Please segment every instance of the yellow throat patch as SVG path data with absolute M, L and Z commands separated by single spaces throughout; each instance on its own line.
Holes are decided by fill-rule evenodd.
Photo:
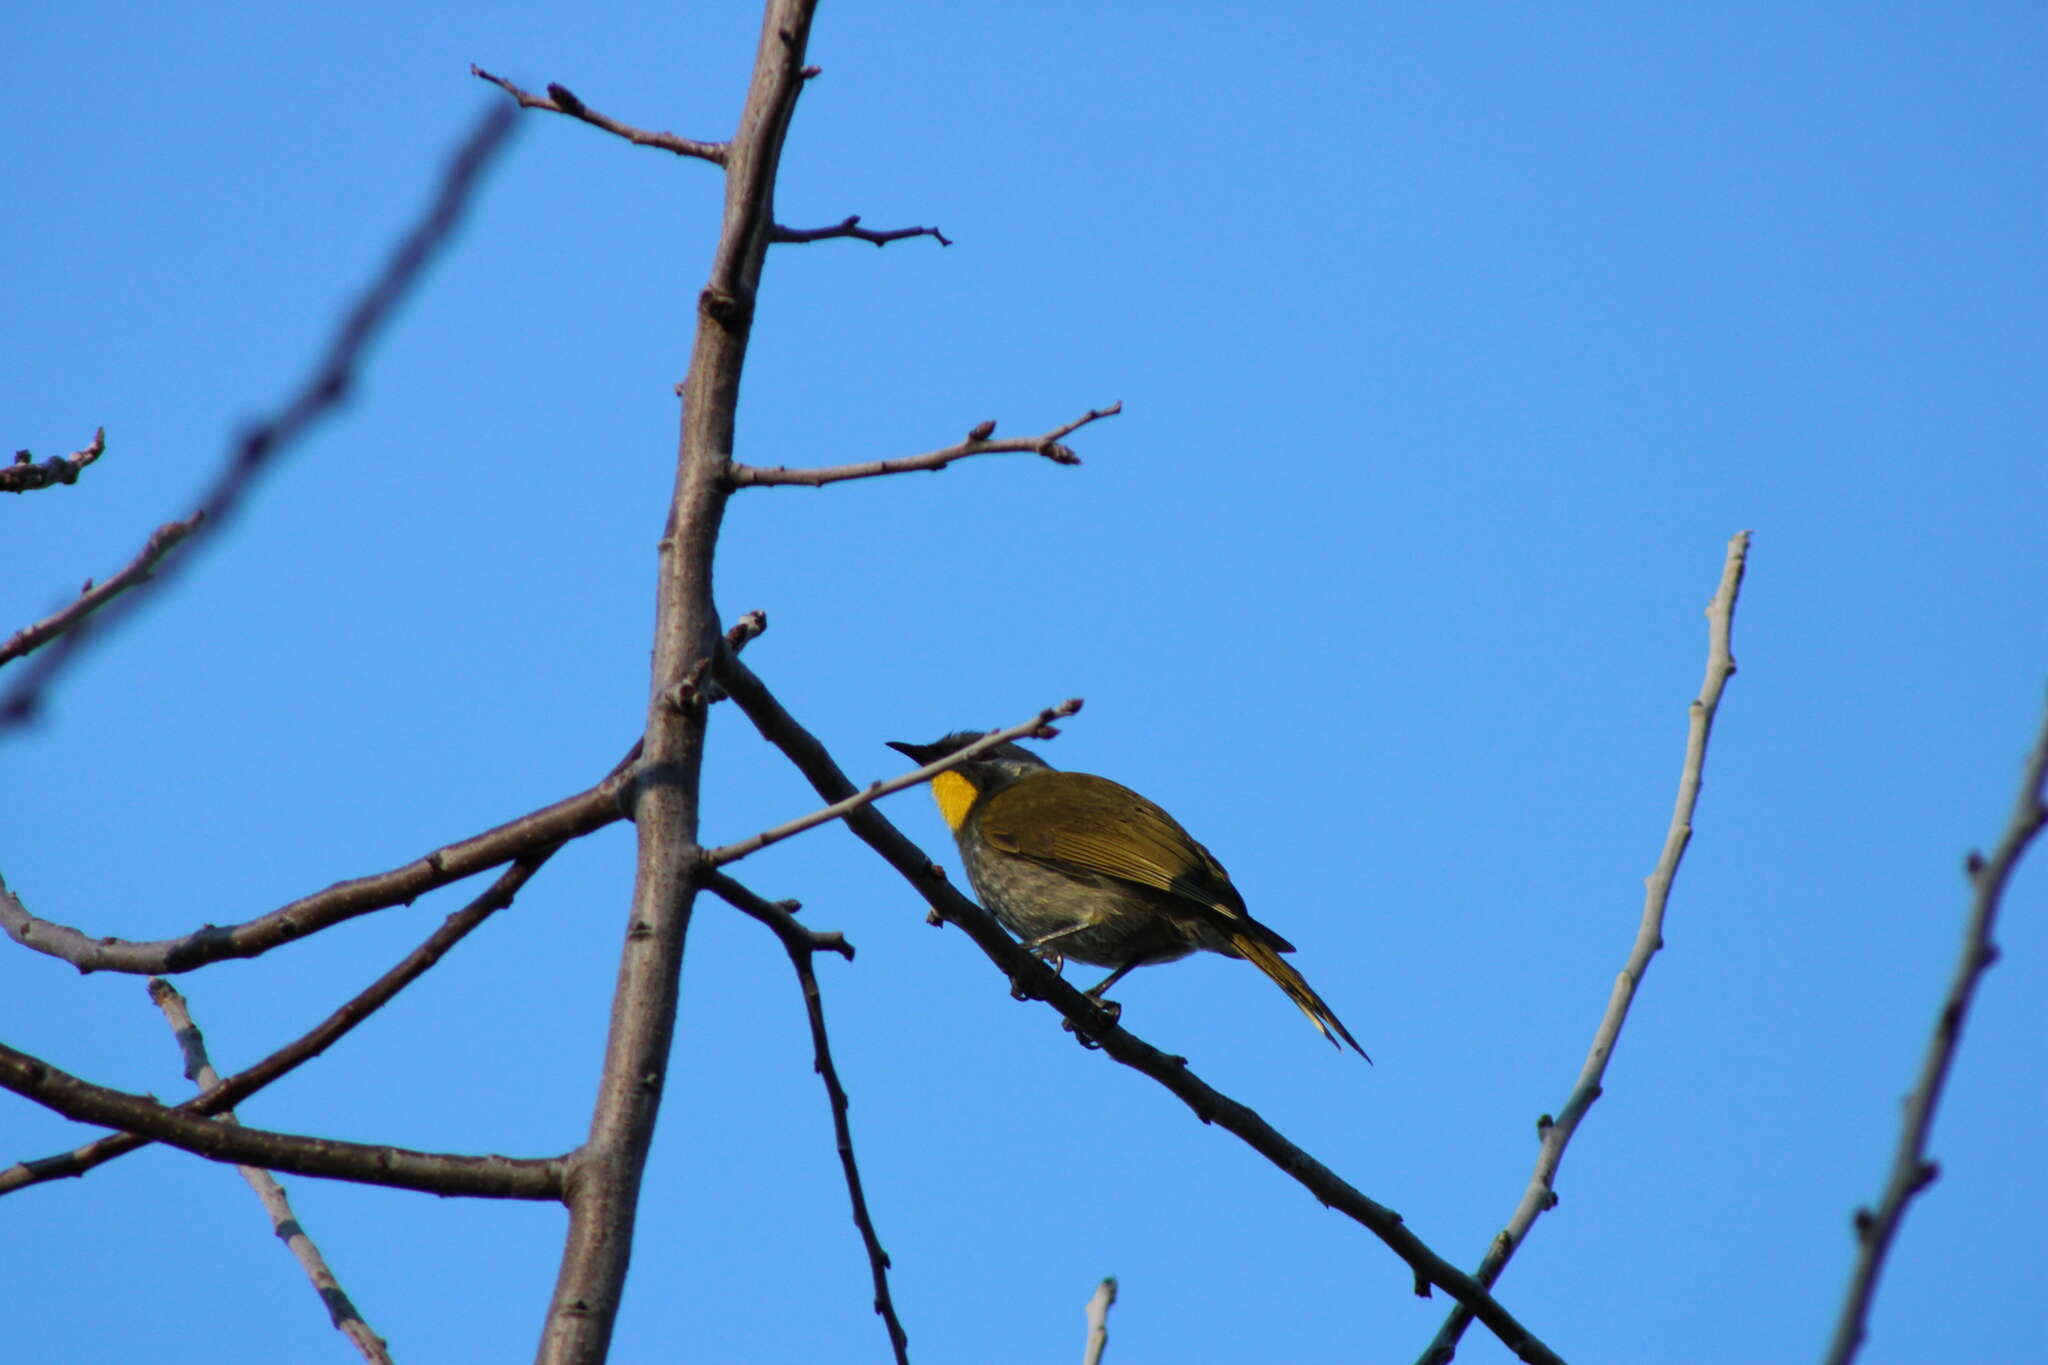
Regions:
M 977 787 L 957 771 L 947 771 L 932 779 L 931 787 L 942 816 L 950 830 L 958 830 L 977 794 Z

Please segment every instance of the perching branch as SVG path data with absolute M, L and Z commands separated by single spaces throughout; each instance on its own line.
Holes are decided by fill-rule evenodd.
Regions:
M 201 1115 L 219 1114 L 320 1054 L 381 1008 L 491 915 L 510 905 L 517 892 L 561 845 L 556 845 L 519 858 L 471 903 L 450 916 L 428 938 L 389 971 L 307 1033 L 251 1067 L 228 1078 L 179 1107 L 180 1111 Z M 75 1176 L 148 1144 L 152 1139 L 125 1132 L 100 1138 L 71 1151 L 24 1162 L 0 1172 L 0 1195 L 47 1180 Z
M 353 387 L 363 356 L 461 220 L 489 163 L 508 138 L 516 120 L 511 111 L 499 105 L 481 118 L 447 165 L 428 209 L 389 256 L 378 276 L 360 296 L 330 340 L 324 356 L 275 416 L 240 435 L 198 510 L 208 537 L 217 536 L 234 518 L 260 474 L 297 439 L 341 404 Z M 50 683 L 84 643 L 124 619 L 192 561 L 190 552 L 165 562 L 155 579 L 112 603 L 88 622 L 81 619 L 26 668 L 16 685 L 0 696 L 0 734 L 32 717 Z
M 939 868 L 871 804 L 846 815 L 847 825 L 914 886 L 942 920 L 958 925 L 1028 997 L 1046 1001 L 1062 1014 L 1081 1038 L 1094 1043 L 1115 1060 L 1147 1075 L 1183 1100 L 1206 1123 L 1216 1123 L 1233 1133 L 1326 1205 L 1338 1209 L 1374 1233 L 1411 1267 L 1420 1293 L 1433 1283 L 1467 1306 L 1522 1360 L 1555 1365 L 1559 1358 L 1475 1281 L 1437 1255 L 1404 1225 L 1400 1215 L 1368 1198 L 1271 1127 L 1251 1109 L 1221 1094 L 1195 1076 L 1185 1059 L 1160 1052 L 1117 1024 L 1116 1018 L 1012 939 L 987 912 L 953 888 Z M 825 800 L 842 800 L 855 790 L 820 742 L 798 724 L 743 662 L 725 654 L 713 672 L 768 741 L 778 746 Z
M 860 227 L 860 215 L 850 215 L 838 224 L 820 229 L 794 229 L 778 224 L 772 226 L 770 242 L 781 244 L 800 244 L 832 239 L 854 239 L 872 243 L 880 247 L 892 242 L 925 235 L 935 238 L 942 247 L 953 244 L 937 227 L 913 227 L 881 231 Z
M 144 942 L 99 937 L 31 915 L 0 879 L 0 928 L 23 946 L 69 962 L 84 972 L 110 970 L 141 974 L 175 974 L 224 959 L 252 957 L 361 915 L 413 901 L 421 894 L 518 857 L 554 847 L 623 819 L 619 802 L 630 775 L 616 768 L 612 776 L 589 790 L 472 837 L 438 849 L 390 871 L 342 882 L 254 919 L 232 926 L 205 926 L 179 938 Z
M 1074 421 L 1037 436 L 999 440 L 990 439 L 996 423 L 986 420 L 972 429 L 965 440 L 953 446 L 912 456 L 824 468 L 794 469 L 782 466 L 762 467 L 733 462 L 728 476 L 732 488 L 778 485 L 798 485 L 818 487 L 837 482 L 906 472 L 942 470 L 955 461 L 977 455 L 1001 453 L 1033 453 L 1063 465 L 1079 465 L 1081 460 L 1061 439 L 1093 421 L 1119 414 L 1123 409 L 1120 400 L 1103 409 L 1093 409 Z
M 1474 1276 L 1490 1289 L 1539 1216 L 1558 1202 L 1553 1183 L 1565 1150 L 1583 1117 L 1601 1093 L 1601 1082 L 1635 994 L 1652 957 L 1662 947 L 1662 926 L 1672 884 L 1691 836 L 1708 740 L 1725 682 L 1737 672 L 1731 646 L 1733 616 L 1745 567 L 1750 534 L 1745 530 L 1729 541 L 1719 586 L 1705 610 L 1709 629 L 1708 657 L 1701 692 L 1690 705 L 1687 746 L 1673 815 L 1659 860 L 1646 882 L 1645 902 L 1634 944 L 1616 983 L 1575 1086 L 1555 1119 L 1547 1115 L 1538 1122 L 1540 1145 L 1534 1173 L 1506 1228 L 1496 1236 Z M 1454 1358 L 1456 1344 L 1473 1316 L 1461 1305 L 1450 1313 L 1418 1365 L 1443 1365 Z
M 333 1325 L 346 1336 L 370 1365 L 392 1365 L 386 1343 L 363 1318 L 291 1208 L 283 1187 L 268 1171 L 244 1165 L 238 1170 L 254 1191 L 270 1217 L 272 1229 L 298 1261 L 328 1311 Z M 202 1034 L 190 1016 L 185 999 L 168 981 L 154 977 L 149 983 L 150 995 L 164 1014 L 185 1056 L 185 1075 L 204 1091 L 219 1084 L 220 1078 L 208 1059 Z M 222 1111 L 218 1121 L 232 1125 L 238 1121 L 230 1111 Z
M 851 962 L 854 952 L 840 934 L 812 932 L 794 919 L 795 902 L 770 903 L 725 874 L 713 871 L 706 876 L 706 888 L 777 932 L 795 968 L 806 1005 L 814 1048 L 814 1066 L 825 1084 L 832 1113 L 836 1142 L 853 1212 L 871 1268 L 875 1312 L 883 1318 L 897 1365 L 909 1365 L 906 1333 L 895 1310 L 887 1275 L 891 1263 L 874 1227 L 854 1153 L 847 1114 L 849 1102 L 832 1059 L 819 988 L 811 960 L 817 951 L 838 951 Z
M 12 465 L 0 466 L 0 492 L 18 493 L 58 485 L 74 484 L 84 468 L 98 459 L 105 449 L 105 431 L 101 426 L 87 447 L 65 456 L 54 456 L 40 463 L 35 462 L 30 450 L 17 450 Z M 858 219 L 848 219 L 849 225 Z M 911 230 L 920 233 L 926 229 Z
M 49 616 L 19 630 L 0 647 L 0 665 L 27 654 L 64 633 L 124 591 L 150 579 L 157 563 L 196 530 L 204 518 L 203 511 L 183 520 L 166 523 L 154 531 L 139 554 L 129 564 L 98 586 L 88 583 L 78 598 Z
M 1938 1176 L 1938 1167 L 1925 1156 L 1928 1135 L 1978 984 L 1999 954 L 1992 937 L 2006 885 L 2015 867 L 2048 820 L 2043 804 L 2044 784 L 2048 784 L 2048 717 L 2044 717 L 2043 728 L 2028 759 L 2017 800 L 2005 833 L 1988 861 L 1973 851 L 1966 864 L 1973 891 L 1959 959 L 1935 1024 L 1917 1084 L 1906 1102 L 1900 1138 L 1889 1179 L 1877 1210 L 1859 1209 L 1853 1221 L 1859 1241 L 1858 1255 L 1825 1365 L 1847 1365 L 1856 1356 L 1866 1333 L 1865 1320 L 1878 1278 L 1909 1203 Z
M 472 64 L 470 68 L 472 75 L 498 86 L 515 99 L 519 107 L 555 112 L 583 121 L 637 145 L 655 148 L 724 166 L 727 152 L 726 144 L 685 139 L 669 132 L 651 132 L 624 124 L 590 108 L 561 84 L 547 85 L 548 97 L 535 96 L 507 80 Z

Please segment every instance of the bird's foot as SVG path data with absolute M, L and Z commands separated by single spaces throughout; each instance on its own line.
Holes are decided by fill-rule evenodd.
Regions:
M 1099 1032 L 1115 1027 L 1121 1015 L 1121 1005 L 1116 1002 L 1103 1000 L 1091 993 L 1087 995 L 1103 1013 L 1104 1023 L 1097 1033 L 1086 1032 L 1071 1019 L 1063 1019 L 1063 1029 L 1076 1035 L 1077 1040 L 1085 1049 L 1094 1050 L 1100 1048 Z
M 1063 973 L 1064 955 L 1055 949 L 1026 944 L 1027 951 L 1051 968 L 1056 974 Z M 1039 998 L 1025 988 L 1019 980 L 1013 977 L 1011 981 L 1011 994 L 1013 999 L 1020 1000 Z

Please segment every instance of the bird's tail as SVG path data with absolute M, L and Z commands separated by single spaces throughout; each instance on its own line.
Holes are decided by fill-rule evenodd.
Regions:
M 1341 1050 L 1346 1043 L 1369 1063 L 1370 1059 L 1340 1020 L 1297 970 L 1287 963 L 1272 946 L 1247 933 L 1237 933 L 1231 937 L 1232 947 L 1276 983 L 1330 1041 Z

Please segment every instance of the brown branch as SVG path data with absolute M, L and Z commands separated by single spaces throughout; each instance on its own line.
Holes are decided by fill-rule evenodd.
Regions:
M 854 952 L 840 934 L 813 932 L 796 921 L 791 911 L 797 908 L 794 902 L 770 903 L 724 873 L 708 871 L 704 885 L 737 908 L 769 926 L 780 938 L 796 971 L 806 1006 L 814 1049 L 814 1066 L 824 1083 L 830 1103 L 838 1151 L 856 1225 L 861 1234 L 871 1270 L 875 1311 L 884 1321 L 897 1365 L 909 1365 L 906 1334 L 893 1303 L 887 1273 L 891 1263 L 874 1227 L 854 1153 L 848 1118 L 849 1101 L 832 1060 L 819 987 L 811 960 L 817 951 L 840 951 L 850 962 Z
M 1216 1123 L 1234 1134 L 1326 1205 L 1338 1209 L 1380 1238 L 1412 1268 L 1419 1294 L 1434 1284 L 1473 1311 L 1522 1360 L 1555 1365 L 1559 1358 L 1475 1281 L 1440 1257 L 1404 1226 L 1400 1215 L 1368 1198 L 1271 1127 L 1251 1109 L 1221 1094 L 1195 1076 L 1184 1059 L 1160 1052 L 1118 1025 L 1116 1018 L 1019 945 L 982 908 L 958 893 L 928 857 L 870 804 L 846 816 L 848 827 L 912 884 L 942 918 L 959 926 L 1025 995 L 1051 1003 L 1083 1039 L 1095 1043 L 1117 1061 L 1152 1078 L 1185 1102 L 1204 1123 Z M 801 727 L 743 662 L 728 655 L 721 657 L 715 675 L 768 741 L 778 746 L 825 800 L 839 800 L 854 793 L 851 784 L 817 739 Z
M 590 108 L 564 86 L 554 83 L 547 85 L 547 97 L 533 95 L 507 80 L 472 64 L 470 70 L 473 75 L 497 86 L 513 97 L 519 107 L 554 112 L 580 120 L 638 145 L 654 148 L 723 165 L 727 155 L 727 145 L 684 138 L 668 132 L 651 132 L 622 123 Z
M 495 912 L 509 906 L 521 887 L 557 849 L 559 844 L 519 858 L 479 896 L 448 918 L 426 940 L 380 978 L 307 1033 L 246 1070 L 232 1076 L 178 1107 L 181 1111 L 199 1115 L 220 1114 L 320 1054 L 381 1008 Z M 117 1133 L 54 1156 L 27 1161 L 0 1171 L 0 1195 L 47 1180 L 79 1176 L 91 1169 L 148 1144 L 152 1140 L 132 1133 Z
M 445 846 L 390 871 L 339 883 L 249 921 L 229 926 L 208 925 L 176 939 L 140 941 L 92 937 L 77 929 L 31 915 L 0 878 L 0 928 L 21 945 L 71 963 L 83 972 L 109 970 L 140 974 L 175 974 L 225 959 L 251 957 L 364 914 L 410 902 L 422 894 L 519 857 L 555 847 L 621 820 L 620 794 L 629 783 L 623 766 L 594 788 L 466 839 Z
M 1049 739 L 1059 734 L 1049 722 L 1076 714 L 1084 704 L 1081 698 L 1072 698 L 1053 707 L 1042 709 L 1033 719 L 993 732 L 965 747 L 909 773 L 873 784 L 852 796 L 811 813 L 729 845 L 707 851 L 702 855 L 707 866 L 719 867 L 812 828 L 842 818 L 880 798 L 923 783 L 1003 743 L 1026 737 Z
M 347 398 L 368 347 L 416 285 L 430 261 L 451 236 L 473 196 L 483 172 L 512 131 L 517 119 L 511 110 L 497 105 L 480 120 L 447 164 L 429 207 L 392 252 L 379 274 L 356 301 L 329 342 L 326 353 L 276 415 L 238 437 L 200 507 L 205 538 L 217 537 L 240 509 L 258 477 L 285 449 Z M 27 666 L 17 684 L 0 697 L 0 734 L 32 717 L 51 683 L 85 642 L 112 628 L 182 572 L 194 557 L 189 553 L 170 559 L 142 590 L 128 593 L 89 620 L 81 620 Z
M 890 230 L 876 230 L 860 227 L 860 215 L 851 215 L 836 225 L 815 229 L 793 229 L 776 223 L 771 229 L 770 242 L 776 243 L 801 244 L 833 239 L 854 239 L 882 246 L 892 242 L 919 236 L 932 236 L 942 247 L 954 244 L 937 227 L 913 227 Z
M 95 1085 L 28 1054 L 0 1044 L 0 1086 L 77 1121 L 139 1133 L 214 1161 L 447 1195 L 536 1200 L 561 1198 L 569 1161 L 563 1157 L 523 1159 L 424 1152 L 390 1146 L 355 1143 L 229 1125 L 141 1096 Z
M 28 449 L 17 450 L 12 465 L 0 466 L 0 492 L 20 493 L 49 486 L 74 484 L 84 468 L 98 459 L 105 449 L 105 430 L 100 427 L 90 445 L 67 456 L 54 456 L 38 464 Z
M 1082 463 L 1073 450 L 1061 442 L 1063 438 L 1088 423 L 1121 413 L 1121 401 L 1102 409 L 1093 409 L 1074 421 L 1037 436 L 999 440 L 989 439 L 996 423 L 987 420 L 977 425 L 965 440 L 951 447 L 906 457 L 823 468 L 762 467 L 733 462 L 727 478 L 733 488 L 779 485 L 820 487 L 831 483 L 906 472 L 941 470 L 958 460 L 981 454 L 1010 453 L 1034 453 L 1064 466 Z
M 270 1218 L 272 1229 L 302 1267 L 328 1311 L 333 1325 L 345 1335 L 370 1365 L 392 1365 L 386 1342 L 370 1327 L 343 1288 L 293 1210 L 281 1184 L 265 1170 L 243 1165 L 238 1171 L 255 1192 Z M 186 1076 L 203 1090 L 219 1085 L 220 1078 L 207 1056 L 203 1036 L 190 1014 L 184 997 L 163 978 L 152 978 L 147 989 L 170 1025 L 184 1055 Z M 239 1123 L 232 1112 L 223 1110 L 218 1121 L 227 1124 Z
M 1592 1104 L 1600 1097 L 1602 1080 L 1635 994 L 1652 958 L 1663 944 L 1662 927 L 1671 886 L 1691 836 L 1708 741 L 1725 683 L 1737 672 L 1731 645 L 1733 617 L 1746 564 L 1750 532 L 1736 534 L 1728 544 L 1719 586 L 1705 610 L 1709 632 L 1708 656 L 1700 695 L 1689 705 L 1688 739 L 1674 811 L 1659 859 L 1646 882 L 1645 903 L 1631 952 L 1615 984 L 1578 1079 L 1555 1119 L 1546 1114 L 1537 1122 L 1540 1144 L 1535 1170 L 1509 1223 L 1494 1239 L 1475 1274 L 1476 1281 L 1490 1289 L 1539 1216 L 1557 1203 L 1554 1181 L 1567 1145 Z M 1454 1357 L 1456 1345 L 1472 1318 L 1462 1304 L 1451 1312 L 1419 1359 L 1419 1365 L 1444 1365 Z
M 98 586 L 88 583 L 77 599 L 58 611 L 18 631 L 0 647 L 0 665 L 27 654 L 59 636 L 124 591 L 152 578 L 156 563 L 200 526 L 205 513 L 199 512 L 184 520 L 166 523 L 154 531 L 139 554 L 128 565 Z
M 1925 1157 L 1927 1139 L 1978 984 L 1999 955 L 1992 936 L 2006 886 L 2015 868 L 2048 819 L 2043 800 L 2048 778 L 2048 716 L 2043 727 L 2028 758 L 2016 803 L 2005 832 L 1988 861 L 1973 851 L 1965 865 L 1972 887 L 1971 907 L 1964 928 L 1960 955 L 1946 996 L 1938 1013 L 1916 1086 L 1906 1102 L 1900 1137 L 1889 1179 L 1877 1210 L 1858 1209 L 1853 1223 L 1859 1240 L 1858 1256 L 1825 1365 L 1847 1365 L 1857 1355 L 1866 1333 L 1865 1321 L 1878 1277 L 1910 1202 L 1938 1176 L 1938 1167 Z

